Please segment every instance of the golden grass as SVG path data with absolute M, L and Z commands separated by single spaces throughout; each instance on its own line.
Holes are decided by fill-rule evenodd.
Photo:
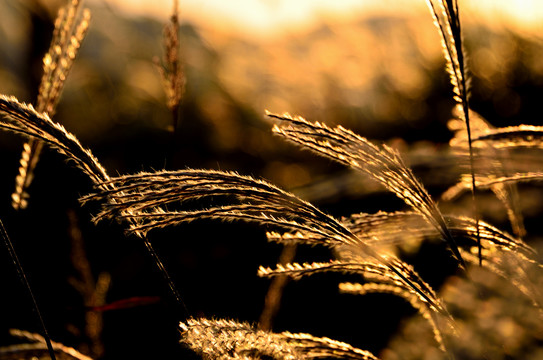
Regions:
M 447 67 L 458 107 L 450 127 L 457 132 L 449 144 L 455 157 L 468 167 L 455 186 L 446 191 L 442 199 L 451 200 L 466 190 L 471 190 L 475 209 L 474 217 L 443 213 L 396 149 L 385 145 L 378 145 L 342 126 L 333 127 L 288 115 L 266 114 L 278 122 L 271 131 L 287 140 L 349 167 L 376 181 L 403 201 L 411 210 L 370 214 L 358 213 L 340 219 L 328 214 L 309 202 L 266 181 L 234 172 L 199 169 L 146 172 L 110 177 L 98 160 L 77 138 L 52 119 L 65 80 L 88 26 L 88 11 L 78 20 L 79 1 L 73 0 L 68 8 L 59 14 L 51 48 L 44 61 L 44 73 L 36 109 L 10 96 L 0 94 L 0 128 L 25 136 L 32 141 L 26 145 L 13 199 L 15 208 L 25 208 L 27 196 L 26 192 L 39 151 L 36 144 L 46 144 L 64 155 L 90 179 L 95 192 L 81 198 L 81 202 L 98 201 L 103 206 L 93 220 L 115 219 L 125 224 L 127 232 L 141 238 L 178 303 L 184 307 L 175 285 L 147 236 L 149 232 L 195 221 L 210 220 L 256 223 L 266 229 L 268 240 L 288 245 L 318 245 L 332 249 L 329 262 L 296 263 L 294 252 L 274 268 L 260 266 L 258 276 L 300 278 L 326 272 L 360 276 L 360 283 L 339 283 L 339 291 L 352 294 L 384 293 L 401 297 L 412 305 L 427 323 L 423 326 L 432 333 L 432 340 L 420 339 L 428 353 L 438 348 L 436 357 L 460 359 L 465 352 L 465 330 L 482 337 L 484 320 L 496 321 L 491 315 L 481 321 L 479 311 L 489 304 L 482 297 L 487 292 L 495 292 L 497 305 L 492 311 L 502 310 L 509 294 L 517 296 L 520 311 L 541 321 L 543 299 L 539 289 L 542 269 L 537 252 L 522 240 L 525 232 L 515 184 L 525 181 L 541 181 L 543 173 L 511 168 L 504 159 L 511 159 L 514 150 L 524 149 L 541 150 L 543 128 L 525 125 L 496 129 L 469 109 L 468 77 L 457 1 L 429 0 L 428 4 L 441 36 Z M 188 316 L 180 325 L 181 341 L 203 357 L 211 359 L 313 359 L 330 357 L 371 360 L 378 358 L 369 352 L 338 341 L 306 334 L 277 333 L 232 320 L 198 319 Z M 444 293 L 434 290 L 400 254 L 407 241 L 416 248 L 426 240 L 444 240 L 463 271 Z M 173 114 L 175 128 L 184 87 L 184 77 L 178 54 L 178 9 L 175 5 L 171 21 L 165 33 L 165 68 L 160 68 L 168 97 L 167 104 Z M 475 198 L 476 189 L 491 189 L 506 207 L 515 237 L 479 219 Z M 35 334 L 17 331 L 13 335 L 38 343 L 0 349 L 0 354 L 25 354 L 30 351 L 42 351 L 49 340 L 51 349 L 78 359 L 89 359 L 85 355 Z M 80 278 L 73 285 L 88 298 L 103 304 L 110 278 L 93 279 L 87 263 L 79 261 Z M 511 315 L 500 329 L 506 335 L 525 321 Z M 94 332 L 101 332 L 101 319 L 86 319 L 94 322 Z M 493 272 L 492 283 L 485 283 L 484 271 Z M 280 285 L 274 293 L 276 308 L 281 291 Z M 472 353 L 483 356 L 486 350 L 477 348 Z M 488 158 L 494 160 L 487 167 L 482 164 Z M 520 346 L 525 339 L 520 339 L 511 346 Z M 538 336 L 526 331 L 529 340 Z M 264 321 L 271 323 L 271 312 Z M 508 291 L 500 289 L 504 282 Z
M 8 346 L 4 347 L 0 347 L 0 356 L 3 358 L 9 358 L 20 359 L 26 357 L 34 359 L 47 355 L 47 347 L 45 338 L 39 334 L 17 329 L 10 329 L 10 335 L 30 342 L 21 344 Z M 53 349 L 59 358 L 60 359 L 92 360 L 92 358 L 87 356 L 72 348 L 57 342 L 52 342 Z
M 49 117 L 53 117 L 66 80 L 89 26 L 90 14 L 89 9 L 84 9 L 79 17 L 81 1 L 77 0 L 72 0 L 69 4 L 60 9 L 55 24 L 55 28 L 49 50 L 43 58 L 43 74 L 40 83 L 36 108 L 38 113 L 46 113 Z M 15 190 L 12 196 L 12 206 L 16 209 L 26 209 L 29 195 L 27 190 L 33 179 L 33 173 L 39 159 L 43 144 L 37 139 L 31 138 L 24 146 L 20 162 L 19 173 L 16 178 Z
M 353 347 L 348 344 L 327 338 L 315 337 L 309 334 L 284 332 L 280 333 L 273 333 L 257 329 L 249 324 L 228 320 L 198 319 L 192 318 L 180 324 L 182 332 L 182 340 L 206 359 L 257 359 L 266 358 L 292 360 L 290 359 L 299 359 L 340 358 L 366 360 L 379 360 L 374 355 L 367 351 Z

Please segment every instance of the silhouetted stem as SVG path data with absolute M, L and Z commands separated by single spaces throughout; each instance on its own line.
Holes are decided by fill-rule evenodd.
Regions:
M 289 280 L 289 276 L 278 276 L 273 278 L 267 292 L 265 299 L 265 304 L 259 320 L 258 327 L 259 329 L 264 330 L 271 331 L 273 325 L 273 321 L 279 310 L 281 300 L 284 288 Z M 293 262 L 296 252 L 297 245 L 285 245 L 282 250 L 279 259 L 279 264 L 287 264 Z
M 0 221 L 0 236 L 2 238 L 12 260 L 15 266 L 20 279 L 23 285 L 27 290 L 33 304 L 34 311 L 36 312 L 40 325 L 42 329 L 44 338 L 46 343 L 49 354 L 52 360 L 56 360 L 52 343 L 36 300 L 29 283 L 23 268 L 16 253 L 15 249 L 7 233 L 1 220 Z

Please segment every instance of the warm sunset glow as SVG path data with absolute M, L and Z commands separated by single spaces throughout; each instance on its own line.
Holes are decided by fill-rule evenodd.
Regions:
M 181 2 L 181 18 L 207 28 L 217 28 L 227 31 L 250 35 L 260 35 L 272 33 L 277 33 L 307 26 L 319 18 L 364 14 L 368 15 L 381 13 L 387 9 L 397 7 L 401 8 L 407 1 L 403 0 L 393 0 L 394 6 L 387 5 L 379 1 L 364 1 L 348 0 L 339 2 L 327 0 L 314 1 L 310 0 L 291 1 L 275 0 L 236 0 L 227 2 L 214 0 L 192 0 Z M 113 0 L 107 2 L 122 11 L 135 16 L 150 16 L 164 18 L 168 17 L 171 11 L 172 0 Z M 425 5 L 422 1 L 420 8 L 424 9 Z M 93 0 L 99 3 L 105 0 Z
M 235 0 L 226 2 L 215 0 L 183 0 L 181 4 L 181 18 L 207 28 L 216 28 L 249 36 L 271 35 L 290 31 L 308 26 L 318 20 L 341 17 L 372 16 L 392 13 L 402 15 L 410 12 L 427 11 L 426 1 L 389 0 L 385 1 L 327 0 L 301 0 L 295 1 L 273 0 Z M 494 24 L 509 26 L 521 31 L 537 32 L 542 29 L 543 9 L 543 2 L 535 0 L 474 0 L 461 2 L 467 18 L 472 17 L 476 20 Z M 108 0 L 107 2 L 122 11 L 135 16 L 147 16 L 167 18 L 171 10 L 171 0 Z M 99 3 L 105 0 L 91 0 Z

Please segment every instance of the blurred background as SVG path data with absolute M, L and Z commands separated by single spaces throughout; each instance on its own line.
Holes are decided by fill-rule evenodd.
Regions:
M 95 154 L 111 175 L 162 169 L 198 168 L 232 170 L 266 180 L 297 194 L 337 217 L 357 212 L 393 211 L 405 208 L 401 201 L 364 177 L 284 142 L 271 134 L 272 122 L 264 116 L 265 110 L 303 116 L 308 119 L 346 127 L 363 136 L 399 148 L 436 200 L 459 176 L 441 156 L 453 134 L 446 127 L 454 103 L 440 47 L 440 40 L 424 1 L 389 0 L 371 1 L 289 1 L 278 0 L 186 1 L 180 2 L 180 54 L 187 82 L 178 125 L 174 132 L 163 86 L 152 57 L 163 55 L 163 29 L 174 7 L 170 0 L 85 1 L 92 14 L 90 29 L 69 76 L 55 118 Z M 80 294 L 67 280 L 78 275 L 73 254 L 75 243 L 83 243 L 94 278 L 104 271 L 112 276 L 106 302 L 147 297 L 129 309 L 95 310 L 103 314 L 104 358 L 171 358 L 190 355 L 178 345 L 177 323 L 184 313 L 175 306 L 163 280 L 138 239 L 124 235 L 122 225 L 104 222 L 95 227 L 90 221 L 99 204 L 80 207 L 77 198 L 92 191 L 91 183 L 53 151 L 44 152 L 30 191 L 29 208 L 17 213 L 9 207 L 23 141 L 17 135 L 0 133 L 0 216 L 18 251 L 54 339 L 85 351 L 89 346 L 83 330 L 86 310 Z M 485 1 L 461 1 L 465 39 L 472 76 L 472 107 L 496 126 L 541 123 L 540 105 L 543 94 L 543 6 L 537 1 Z M 256 277 L 258 265 L 274 265 L 282 248 L 266 242 L 264 228 L 239 224 L 197 223 L 150 235 L 172 274 L 190 314 L 258 321 L 270 280 Z M 343 340 L 378 354 L 412 310 L 401 300 L 378 294 L 359 298 L 337 294 L 337 276 L 323 276 L 288 284 L 274 330 L 301 332 Z M 43 56 L 49 45 L 56 13 L 64 0 L 0 0 L 0 92 L 33 104 L 36 100 Z M 5 249 L 0 254 L 1 272 L 0 345 L 11 344 L 8 327 L 39 331 L 31 307 Z M 439 286 L 446 274 L 455 270 L 451 259 L 426 256 L 422 249 L 416 268 L 432 285 Z M 522 204 L 531 243 L 538 244 L 539 193 L 527 185 Z M 496 200 L 483 205 L 483 218 L 510 231 L 505 211 Z M 331 255 L 324 249 L 300 250 L 298 261 L 328 260 Z M 443 208 L 472 211 L 468 196 Z M 445 263 L 444 272 L 434 270 Z

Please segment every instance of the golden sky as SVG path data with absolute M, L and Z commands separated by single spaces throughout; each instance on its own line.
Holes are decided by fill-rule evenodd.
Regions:
M 403 14 L 416 11 L 426 11 L 426 0 L 275 0 L 180 0 L 181 19 L 209 28 L 217 28 L 248 36 L 276 35 L 311 25 L 315 20 L 341 17 L 368 16 L 385 13 L 389 14 L 394 13 Z M 467 17 L 471 16 L 478 21 L 490 22 L 498 26 L 509 25 L 521 31 L 543 34 L 543 0 L 466 0 L 459 2 Z M 137 16 L 144 15 L 166 19 L 172 8 L 172 0 L 87 0 L 91 2 L 106 2 L 124 12 Z

